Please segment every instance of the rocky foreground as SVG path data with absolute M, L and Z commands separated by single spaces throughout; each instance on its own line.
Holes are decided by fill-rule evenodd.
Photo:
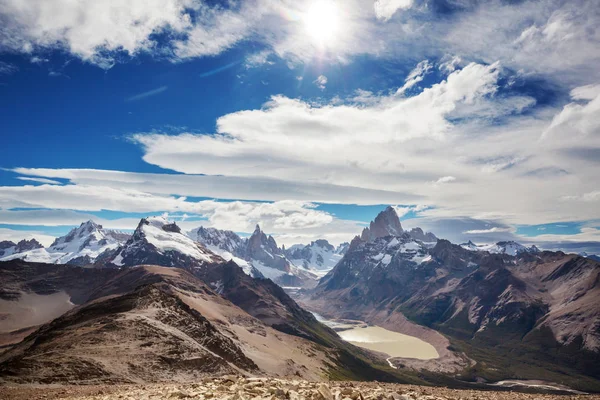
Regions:
M 470 390 L 457 390 L 438 387 L 430 387 L 372 382 L 331 382 L 327 383 L 266 378 L 223 377 L 205 379 L 200 382 L 191 384 L 114 385 L 96 386 L 52 386 L 48 387 L 32 386 L 8 386 L 0 387 L 0 398 L 8 400 L 65 399 L 96 400 L 192 399 L 201 400 L 205 399 L 224 400 L 301 400 L 305 399 L 316 400 L 366 400 L 370 399 L 385 400 L 522 400 L 579 399 L 600 399 L 599 395 L 559 395 Z

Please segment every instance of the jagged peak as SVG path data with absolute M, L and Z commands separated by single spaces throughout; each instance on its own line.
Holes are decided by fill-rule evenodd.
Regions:
M 370 224 L 368 228 L 364 228 L 360 238 L 365 241 L 371 241 L 377 238 L 388 236 L 400 236 L 404 231 L 402 227 L 397 213 L 394 207 L 388 206 L 386 209 L 379 213 L 376 217 Z
M 83 228 L 90 227 L 96 229 L 102 229 L 102 225 L 98 224 L 94 221 L 90 219 L 91 220 L 86 221 L 81 223 L 79 228 Z

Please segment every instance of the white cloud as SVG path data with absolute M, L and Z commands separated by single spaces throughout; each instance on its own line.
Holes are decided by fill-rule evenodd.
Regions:
M 265 64 L 273 64 L 273 62 L 268 60 L 272 53 L 270 50 L 264 50 L 259 52 L 252 54 L 246 57 L 245 64 L 246 68 L 252 68 L 264 65 Z
M 145 50 L 150 50 L 155 44 L 149 36 L 168 28 L 176 32 L 181 32 L 190 26 L 191 22 L 186 8 L 193 5 L 193 0 L 132 0 L 125 2 L 118 0 L 95 1 L 91 0 L 72 1 L 66 0 L 36 0 L 30 1 L 4 0 L 0 12 L 4 16 L 3 25 L 0 29 L 0 43 L 3 47 L 18 51 L 31 52 L 39 48 L 53 48 L 60 46 L 84 60 L 95 63 L 106 68 L 110 67 L 114 62 L 112 51 L 123 51 L 132 55 Z
M 194 26 L 186 32 L 186 38 L 175 42 L 175 55 L 180 58 L 185 58 L 217 55 L 233 46 L 248 36 L 253 25 L 257 23 L 264 13 L 271 11 L 264 1 L 250 1 L 242 3 L 240 11 L 234 11 L 218 8 L 211 8 L 203 4 L 199 6 L 199 13 L 198 20 Z
M 311 201 L 330 203 L 362 204 L 399 203 L 409 204 L 420 199 L 419 195 L 409 192 L 370 189 L 313 182 L 287 181 L 275 179 L 256 177 L 207 176 L 176 174 L 158 174 L 86 169 L 53 169 L 17 168 L 13 172 L 47 178 L 61 178 L 82 186 L 105 187 L 129 189 L 153 194 L 219 198 L 224 199 L 261 200 L 275 201 L 286 200 Z
M 600 190 L 596 191 L 594 191 L 580 195 L 575 195 L 565 196 L 561 197 L 562 200 L 567 201 L 576 201 L 591 202 L 595 202 L 600 201 Z
M 322 75 L 319 75 L 316 80 L 312 82 L 319 88 L 319 89 L 324 90 L 328 81 L 328 79 L 326 76 Z
M 415 206 L 410 206 L 406 207 L 400 206 L 393 206 L 399 218 L 401 218 L 408 214 L 410 212 L 414 212 L 418 213 L 428 208 L 424 205 L 417 205 Z
M 500 59 L 503 64 L 517 70 L 524 69 L 529 73 L 533 72 L 555 77 L 560 85 L 588 83 L 600 79 L 600 71 L 595 67 L 600 60 L 600 33 L 596 28 L 600 13 L 596 2 L 588 0 L 574 1 L 546 1 L 520 2 L 517 6 L 511 2 L 491 1 L 484 6 L 475 8 L 473 12 L 466 12 L 446 23 L 437 23 L 432 27 L 437 32 L 428 34 L 438 37 L 448 46 L 444 51 L 475 57 L 490 62 Z
M 434 183 L 439 184 L 450 183 L 456 181 L 456 178 L 453 176 L 443 176 L 445 177 L 441 177 Z
M 465 234 L 473 235 L 480 234 L 487 234 L 503 232 L 511 232 L 512 230 L 511 228 L 507 228 L 493 227 L 494 228 L 485 229 L 481 229 L 471 230 L 463 232 Z
M 59 186 L 49 185 L 36 186 L 0 187 L 0 204 L 5 209 L 0 211 L 0 223 L 27 225 L 35 224 L 52 225 L 65 225 L 74 224 L 76 220 L 98 219 L 84 212 L 108 210 L 154 214 L 160 212 L 177 212 L 194 214 L 208 219 L 210 226 L 244 232 L 252 232 L 256 224 L 260 224 L 268 232 L 287 232 L 315 230 L 333 222 L 333 217 L 328 213 L 316 209 L 312 203 L 299 201 L 255 202 L 234 201 L 230 202 L 207 200 L 194 202 L 182 197 L 160 196 L 128 189 L 117 189 L 104 186 L 70 185 Z M 24 208 L 42 208 L 51 210 L 5 210 L 17 207 Z M 119 227 L 123 228 L 123 222 L 131 223 L 132 229 L 136 226 L 129 219 L 120 221 Z M 98 221 L 105 224 L 109 227 L 114 227 L 116 222 Z M 188 225 L 198 225 L 198 222 L 186 221 Z
M 544 133 L 542 138 L 546 140 L 553 140 L 563 144 L 573 144 L 574 139 L 585 140 L 587 145 L 594 144 L 600 146 L 600 85 L 587 85 L 589 86 L 579 87 L 572 90 L 571 95 L 574 100 L 579 100 L 565 105 L 562 111 L 554 117 L 549 127 Z M 581 104 L 582 100 L 586 104 Z
M 45 178 L 25 177 L 17 177 L 17 179 L 24 181 L 42 183 L 44 184 L 59 185 L 62 183 L 58 181 Z
M 405 80 L 405 84 L 397 90 L 396 94 L 403 95 L 406 91 L 414 86 L 418 83 L 422 81 L 427 73 L 431 71 L 432 66 L 428 60 L 424 60 L 417 64 L 417 65 L 409 74 Z
M 462 61 L 461 57 L 455 55 L 453 56 L 445 55 L 440 62 L 439 69 L 444 72 L 449 74 L 453 72 L 461 65 Z
M 183 134 L 176 136 L 156 134 L 138 134 L 133 137 L 146 151 L 144 158 L 147 162 L 185 173 L 220 174 L 231 176 L 265 176 L 273 178 L 350 185 L 367 183 L 375 175 L 405 172 L 404 165 L 397 155 L 403 143 L 418 138 L 444 141 L 452 127 L 446 118 L 462 103 L 466 104 L 481 101 L 495 92 L 499 69 L 497 64 L 487 66 L 472 64 L 452 74 L 444 81 L 411 98 L 381 97 L 378 103 L 367 107 L 346 105 L 314 106 L 305 102 L 277 95 L 260 110 L 242 111 L 218 118 L 216 135 L 203 135 Z M 383 187 L 388 183 L 384 180 L 379 182 L 369 182 L 369 186 Z M 365 157 L 368 153 L 376 157 Z
M 411 8 L 413 4 L 413 0 L 375 0 L 374 5 L 374 9 L 376 17 L 381 20 L 386 21 L 390 19 L 398 10 Z
M 262 109 L 241 111 L 223 116 L 217 120 L 217 133 L 200 135 L 184 133 L 179 135 L 137 134 L 133 139 L 145 148 L 144 159 L 149 163 L 188 174 L 203 174 L 252 179 L 257 176 L 299 184 L 331 184 L 417 195 L 421 200 L 388 202 L 393 203 L 435 205 L 437 212 L 446 216 L 467 215 L 478 218 L 498 218 L 510 223 L 537 224 L 552 221 L 575 221 L 593 218 L 599 213 L 590 206 L 573 208 L 561 201 L 560 197 L 597 189 L 597 175 L 591 166 L 574 169 L 572 159 L 557 156 L 555 147 L 546 147 L 539 139 L 558 110 L 544 106 L 526 115 L 520 115 L 532 99 L 519 96 L 496 95 L 501 71 L 498 64 L 484 65 L 471 63 L 451 73 L 446 79 L 409 98 L 369 93 L 361 102 L 351 99 L 323 105 L 275 95 Z M 439 185 L 452 179 L 441 177 L 454 177 L 452 184 L 439 191 Z M 527 196 L 516 196 L 512 193 L 531 193 Z

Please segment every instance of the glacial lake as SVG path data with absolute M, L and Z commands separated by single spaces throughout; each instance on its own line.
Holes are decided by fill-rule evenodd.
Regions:
M 432 345 L 416 337 L 411 336 L 388 330 L 378 326 L 370 326 L 360 321 L 334 321 L 328 320 L 317 314 L 313 313 L 318 320 L 328 326 L 337 331 L 338 335 L 344 340 L 356 346 L 384 353 L 391 357 L 414 358 L 412 359 L 428 360 L 438 358 L 439 354 Z

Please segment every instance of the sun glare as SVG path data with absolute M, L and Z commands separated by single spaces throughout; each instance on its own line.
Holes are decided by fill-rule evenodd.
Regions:
M 315 41 L 321 45 L 331 44 L 335 40 L 339 25 L 338 15 L 339 11 L 335 3 L 329 0 L 318 0 L 312 4 L 304 15 L 304 22 L 307 32 L 312 38 Z

